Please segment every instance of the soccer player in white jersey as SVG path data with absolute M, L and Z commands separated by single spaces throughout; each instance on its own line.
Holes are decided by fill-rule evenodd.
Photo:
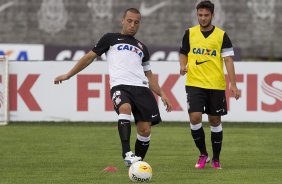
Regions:
M 165 94 L 161 89 L 158 83 L 152 73 L 149 61 L 149 53 L 147 47 L 141 42 L 137 40 L 134 36 L 137 32 L 141 21 L 141 14 L 136 8 L 130 8 L 125 11 L 121 22 L 122 24 L 122 28 L 121 33 L 108 33 L 104 35 L 94 47 L 93 49 L 80 59 L 76 65 L 67 73 L 59 76 L 54 79 L 54 83 L 58 84 L 65 80 L 67 80 L 88 66 L 96 57 L 106 53 L 109 70 L 111 91 L 111 95 L 115 110 L 118 115 L 118 129 L 122 147 L 122 156 L 126 165 L 129 166 L 136 161 L 143 160 L 147 152 L 149 146 L 151 135 L 151 126 L 161 122 L 160 112 L 152 91 L 159 95 L 169 113 L 172 109 L 172 106 Z M 135 153 L 131 152 L 130 144 L 131 126 L 130 121 L 132 112 L 137 128 L 137 138 L 135 144 Z

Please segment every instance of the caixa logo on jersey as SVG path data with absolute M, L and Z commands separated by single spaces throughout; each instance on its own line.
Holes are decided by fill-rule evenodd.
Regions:
M 131 51 L 137 53 L 140 57 L 140 59 L 143 55 L 143 52 L 138 48 L 128 44 L 120 44 L 122 45 L 118 45 L 117 50 L 119 51 L 126 50 Z
M 193 48 L 193 53 L 196 54 L 206 55 L 213 56 L 217 56 L 216 50 L 209 49 L 205 48 Z
M 10 61 L 11 60 L 20 61 L 39 60 L 43 60 L 44 58 L 44 46 L 40 44 L 0 44 L 0 56 L 3 55 L 8 57 Z

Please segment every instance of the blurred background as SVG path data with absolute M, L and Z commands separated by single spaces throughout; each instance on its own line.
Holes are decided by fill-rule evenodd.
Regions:
M 120 32 L 121 28 L 120 22 L 124 10 L 131 7 L 135 7 L 141 11 L 143 17 L 141 26 L 136 38 L 147 44 L 151 53 L 151 60 L 168 61 L 178 61 L 178 51 L 185 29 L 197 24 L 195 7 L 199 0 L 78 0 L 0 0 L 0 55 L 7 54 L 11 60 L 77 60 L 86 52 L 92 49 L 102 35 L 108 32 Z M 282 42 L 282 11 L 282 1 L 276 0 L 212 0 L 215 5 L 215 15 L 213 24 L 225 30 L 231 39 L 236 52 L 235 61 L 248 61 L 252 60 L 267 61 L 277 61 L 282 60 L 282 49 L 280 45 Z M 23 53 L 25 47 L 34 49 L 39 46 L 39 52 L 28 55 Z M 17 53 L 12 51 L 17 49 Z

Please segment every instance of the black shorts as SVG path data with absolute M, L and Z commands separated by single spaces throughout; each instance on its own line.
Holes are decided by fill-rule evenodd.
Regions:
M 145 87 L 135 86 L 123 85 L 119 85 L 113 87 L 110 92 L 111 92 L 111 96 L 115 111 L 119 114 L 119 107 L 123 104 L 128 102 L 131 106 L 133 115 L 136 123 L 140 121 L 149 122 L 153 123 L 151 124 L 153 125 L 157 124 L 162 121 L 161 120 L 160 114 L 157 102 L 152 92 L 149 88 Z
M 207 89 L 190 86 L 186 86 L 187 103 L 188 111 L 189 113 L 194 112 L 200 112 L 215 116 L 222 116 L 227 114 L 227 105 L 226 101 L 225 90 L 221 90 Z

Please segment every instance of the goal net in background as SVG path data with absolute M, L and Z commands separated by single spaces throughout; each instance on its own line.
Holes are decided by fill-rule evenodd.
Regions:
M 0 126 L 3 125 L 7 125 L 9 121 L 9 100 L 8 102 L 9 96 L 8 98 L 9 92 L 8 94 L 9 86 L 8 88 L 9 80 L 9 65 L 8 58 L 4 56 L 0 56 Z

